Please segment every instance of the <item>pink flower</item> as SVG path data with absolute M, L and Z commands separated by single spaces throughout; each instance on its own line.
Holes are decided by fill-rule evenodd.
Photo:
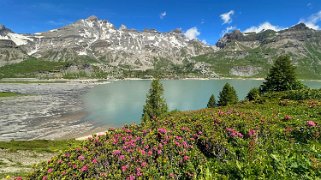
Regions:
M 236 137 L 243 138 L 243 134 L 232 128 L 226 128 L 227 133 L 228 131 L 229 136 L 234 137 L 232 138 Z
M 243 134 L 239 132 L 238 131 L 237 135 L 239 138 L 243 138 Z
M 84 156 L 80 155 L 78 158 L 78 160 L 82 161 L 86 158 Z
M 203 134 L 203 132 L 201 131 L 199 131 L 198 134 L 199 135 Z
M 158 151 L 159 156 L 162 152 L 162 150 L 158 150 Z
M 307 121 L 306 125 L 307 123 L 307 126 L 311 127 L 315 127 L 317 124 L 313 121 L 309 120 L 311 121 Z
M 58 164 L 62 164 L 63 161 L 60 159 L 59 161 L 58 159 Z
M 189 160 L 190 159 L 189 156 L 184 156 L 183 159 L 185 161 Z
M 159 133 L 164 134 L 168 131 L 164 128 L 159 128 L 158 131 Z
M 47 180 L 48 179 L 47 176 L 43 176 L 42 180 Z
M 96 158 L 95 157 L 92 161 L 92 163 L 97 164 L 97 162 L 98 162 Z
M 150 156 L 154 153 L 151 151 L 152 150 L 148 151 L 148 155 Z
M 141 170 L 142 169 L 138 167 L 137 169 L 136 167 L 136 172 L 137 170 L 136 175 L 139 176 L 137 177 L 142 176 Z
M 49 173 L 53 172 L 53 169 L 51 168 L 49 168 L 47 172 Z
M 70 153 L 65 153 L 65 157 L 70 157 Z
M 135 176 L 133 175 L 131 175 L 126 179 L 131 180 L 135 180 Z
M 191 130 L 187 127 L 182 127 L 181 130 L 184 131 L 189 131 Z
M 22 177 L 20 176 L 18 177 L 16 177 L 15 180 L 22 180 Z
M 182 141 L 184 142 L 182 143 L 185 148 L 189 147 L 188 143 L 186 141 Z
M 84 165 L 81 169 L 82 172 L 84 172 L 88 171 L 88 166 L 86 165 Z
M 223 111 L 219 110 L 218 113 L 219 117 L 220 116 L 225 114 Z
M 66 171 L 64 171 L 60 174 L 65 175 L 66 173 Z
M 251 129 L 250 131 L 249 129 L 248 136 L 250 137 L 254 136 L 256 133 L 257 132 L 253 129 Z
M 111 153 L 114 155 L 120 155 L 121 153 L 121 151 L 119 150 L 115 150 Z
M 170 173 L 169 176 L 172 178 L 174 178 L 175 174 L 174 176 L 174 173 Z
M 124 172 L 127 170 L 128 166 L 129 165 L 125 165 L 121 167 L 121 170 Z
M 75 165 L 74 163 L 73 168 L 76 169 L 77 167 L 76 163 Z
M 120 160 L 124 160 L 125 158 L 125 156 L 124 155 L 120 155 L 119 158 Z
M 293 118 L 291 116 L 287 115 L 285 115 L 284 120 L 291 120 Z
M 147 153 L 143 150 L 140 150 L 141 154 L 144 155 Z
M 142 167 L 146 167 L 147 165 L 147 163 L 146 162 L 142 162 L 141 165 Z

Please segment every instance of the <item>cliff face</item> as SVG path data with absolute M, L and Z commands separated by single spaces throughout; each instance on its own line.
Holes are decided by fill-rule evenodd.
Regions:
M 293 62 L 297 67 L 297 72 L 300 78 L 321 78 L 321 31 L 308 28 L 305 24 L 302 23 L 281 31 L 265 30 L 258 33 L 243 33 L 238 30 L 232 32 L 224 35 L 216 44 L 220 49 L 214 53 L 210 53 L 206 55 L 195 58 L 196 61 L 206 62 L 210 65 L 212 70 L 223 76 L 246 76 L 263 77 L 275 59 L 282 54 L 287 54 L 291 56 Z M 249 73 L 243 73 L 248 69 Z

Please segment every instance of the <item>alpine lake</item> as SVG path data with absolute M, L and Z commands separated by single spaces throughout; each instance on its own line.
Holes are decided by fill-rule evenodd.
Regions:
M 146 99 L 146 95 L 150 87 L 151 80 L 118 80 L 106 84 L 98 85 L 91 89 L 83 97 L 85 108 L 88 114 L 85 119 L 89 121 L 94 121 L 98 126 L 101 125 L 113 127 L 120 127 L 126 124 L 140 123 L 142 112 Z M 225 83 L 229 83 L 234 87 L 237 92 L 239 100 L 243 100 L 246 96 L 249 90 L 262 84 L 263 80 L 235 79 L 216 79 L 212 80 L 161 80 L 164 88 L 164 95 L 170 111 L 175 110 L 183 111 L 190 110 L 195 110 L 205 108 L 211 94 L 214 94 L 217 102 L 220 90 L 221 91 Z M 321 88 L 321 81 L 304 80 L 303 83 L 311 88 Z

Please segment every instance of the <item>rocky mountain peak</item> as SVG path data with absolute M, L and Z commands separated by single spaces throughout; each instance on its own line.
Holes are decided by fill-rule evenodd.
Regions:
M 120 30 L 126 30 L 128 28 L 123 24 L 122 23 L 119 29 Z
M 0 36 L 5 36 L 9 33 L 12 33 L 12 31 L 4 26 L 5 25 L 0 24 Z
M 93 16 L 90 16 L 85 20 L 90 21 L 98 21 L 98 18 L 96 16 L 92 15 Z
M 308 28 L 304 23 L 300 23 L 294 26 L 289 28 L 288 30 L 297 31 L 310 30 L 309 26 Z

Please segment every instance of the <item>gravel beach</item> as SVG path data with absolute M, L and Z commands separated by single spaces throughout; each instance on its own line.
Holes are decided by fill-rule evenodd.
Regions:
M 85 120 L 86 112 L 83 108 L 82 95 L 99 83 L 87 81 L 86 82 L 76 81 L 71 81 L 64 83 L 29 83 L 25 84 L 19 83 L 0 83 L 0 92 L 14 92 L 24 94 L 23 96 L 0 98 L 0 141 L 19 140 L 48 139 L 59 139 L 80 136 L 89 132 L 94 132 L 95 127 L 93 123 Z

